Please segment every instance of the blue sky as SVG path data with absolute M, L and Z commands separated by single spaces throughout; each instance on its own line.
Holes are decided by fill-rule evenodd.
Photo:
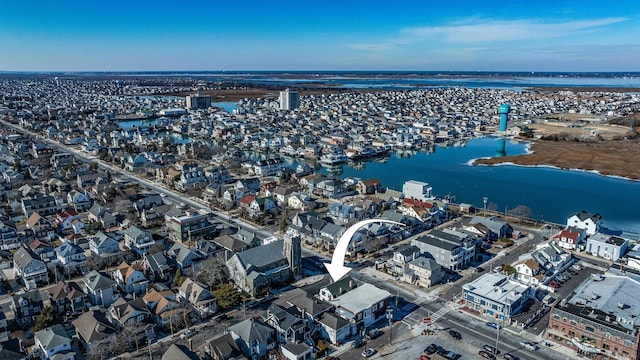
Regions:
M 640 0 L 591 1 L 506 0 L 442 1 L 319 1 L 186 1 L 77 1 L 73 0 L 25 1 L 0 0 L 0 71 L 125 71 L 186 70 L 400 70 L 473 71 L 640 71 Z

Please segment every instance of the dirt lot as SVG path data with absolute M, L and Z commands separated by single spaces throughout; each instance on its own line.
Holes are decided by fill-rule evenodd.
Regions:
M 541 123 L 537 123 L 529 125 L 536 135 L 546 136 L 553 135 L 559 135 L 564 134 L 570 137 L 577 138 L 593 138 L 596 134 L 606 140 L 610 140 L 616 137 L 624 136 L 630 129 L 624 126 L 599 123 L 594 123 L 590 124 L 562 121 L 549 121 Z

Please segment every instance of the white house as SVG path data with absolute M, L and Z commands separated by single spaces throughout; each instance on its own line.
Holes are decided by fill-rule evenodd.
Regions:
M 597 213 L 592 215 L 583 210 L 578 213 L 571 215 L 567 220 L 567 227 L 573 226 L 577 228 L 586 230 L 587 235 L 592 235 L 598 232 L 600 228 L 602 221 L 602 216 Z
M 63 326 L 59 324 L 56 324 L 52 326 L 36 332 L 34 336 L 36 346 L 42 355 L 41 358 L 46 360 L 50 359 L 61 360 L 75 360 L 75 354 L 71 348 L 71 339 L 65 330 Z
M 403 193 L 405 198 L 414 199 L 422 201 L 433 199 L 432 193 L 432 187 L 427 183 L 414 180 L 409 180 L 403 184 Z
M 619 237 L 600 233 L 597 233 L 587 239 L 586 247 L 586 251 L 595 256 L 601 257 L 608 260 L 616 261 L 627 253 L 628 245 L 628 240 Z

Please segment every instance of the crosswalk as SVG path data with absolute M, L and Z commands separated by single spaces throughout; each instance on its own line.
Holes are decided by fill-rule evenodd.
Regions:
M 412 327 L 416 325 L 423 324 L 423 318 L 420 318 L 415 315 L 407 316 L 400 322 L 405 324 L 410 327 Z M 447 307 L 443 307 L 434 313 L 430 315 L 430 323 L 432 324 L 436 322 L 441 318 L 448 312 L 451 310 Z

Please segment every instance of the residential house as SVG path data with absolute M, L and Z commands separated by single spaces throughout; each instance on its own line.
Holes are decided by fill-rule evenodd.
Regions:
M 286 231 L 301 237 L 308 244 L 321 243 L 315 239 L 320 236 L 320 231 L 327 223 L 326 221 L 320 218 L 318 213 L 311 211 L 296 214 L 293 218 L 291 223 Z
M 37 257 L 46 263 L 55 262 L 57 258 L 57 255 L 55 251 L 55 248 L 47 243 L 41 241 L 36 239 L 31 241 L 28 246 Z
M 145 210 L 149 210 L 155 207 L 164 205 L 163 197 L 156 193 L 151 193 L 149 194 L 144 194 L 138 199 L 133 203 L 133 207 L 135 208 L 138 213 L 140 213 Z
M 387 308 L 391 297 L 390 293 L 371 284 L 365 283 L 327 301 L 335 307 L 335 314 L 351 322 L 352 326 L 351 331 L 352 335 L 360 333 L 369 326 L 385 317 Z
M 534 296 L 536 291 L 534 288 L 516 281 L 505 275 L 494 273 L 486 273 L 470 282 L 462 286 L 462 298 L 467 306 L 477 311 L 481 314 L 494 319 L 503 320 L 509 324 L 513 316 L 519 312 L 526 301 Z
M 571 226 L 569 226 L 561 231 L 555 238 L 557 244 L 561 247 L 565 249 L 571 250 L 575 250 L 579 248 L 579 247 L 584 248 L 584 242 L 586 238 L 586 230 Z
M 43 296 L 38 289 L 27 291 L 21 294 L 13 295 L 10 307 L 14 314 L 14 318 L 20 327 L 27 327 L 34 323 L 37 315 L 39 315 L 43 307 Z
M 87 294 L 89 301 L 92 305 L 100 305 L 104 307 L 108 307 L 116 300 L 120 297 L 117 287 L 117 283 L 109 278 L 94 270 L 83 277 L 81 284 L 83 291 Z
M 101 223 L 103 229 L 108 229 L 112 227 L 116 226 L 116 220 L 110 210 L 96 202 L 94 202 L 88 212 L 88 218 L 90 222 L 96 222 L 96 221 Z
M 468 226 L 464 229 L 483 236 L 488 240 L 492 240 L 511 236 L 513 229 L 507 222 L 495 216 L 488 218 L 476 216 L 471 219 Z
M 544 268 L 534 259 L 530 257 L 517 262 L 514 267 L 516 271 L 516 276 L 518 280 L 524 284 L 532 285 L 533 286 L 537 286 L 543 282 L 545 274 Z
M 143 299 L 139 298 L 127 301 L 123 298 L 119 298 L 108 308 L 107 317 L 117 326 L 119 330 L 127 329 L 128 342 L 132 345 L 138 344 L 138 346 L 146 344 L 149 339 L 155 339 L 155 323 L 153 319 L 151 311 L 147 307 Z
M 269 197 L 264 197 L 260 198 L 256 198 L 249 204 L 249 212 L 253 215 L 258 216 L 262 214 L 275 214 L 277 211 L 276 207 L 276 203 L 273 198 Z
M 310 197 L 308 193 L 300 192 L 293 192 L 289 197 L 287 203 L 288 207 L 294 209 L 298 210 L 307 211 L 312 210 L 316 208 L 316 204 L 315 200 Z
M 411 245 L 402 245 L 395 250 L 392 257 L 388 263 L 390 266 L 389 270 L 398 274 L 402 275 L 407 269 L 407 264 L 417 258 L 421 256 L 421 250 L 417 246 Z
M 603 219 L 601 215 L 597 213 L 592 215 L 583 210 L 572 215 L 567 218 L 567 227 L 575 227 L 581 229 L 585 229 L 587 236 L 593 235 L 598 232 L 601 226 Z
M 76 320 L 72 321 L 72 324 L 75 328 L 78 338 L 87 352 L 110 344 L 116 341 L 117 327 L 113 325 L 106 315 L 105 311 L 101 310 L 89 310 L 80 315 Z
M 98 184 L 105 184 L 110 182 L 111 178 L 108 172 L 89 172 L 87 173 L 77 174 L 76 178 L 77 182 L 77 186 L 81 189 L 85 189 L 89 188 Z
M 539 263 L 547 271 L 555 272 L 568 266 L 573 260 L 571 253 L 568 253 L 558 246 L 553 243 L 543 243 L 537 245 L 535 249 L 531 253 L 531 257 Z
M 283 206 L 287 205 L 290 197 L 295 191 L 295 188 L 291 186 L 278 186 L 271 192 L 276 201 L 279 206 Z
M 301 317 L 301 314 L 296 307 L 286 307 L 275 304 L 271 304 L 267 311 L 267 314 L 265 322 L 276 330 L 278 338 L 278 342 L 282 344 L 289 342 L 299 343 L 310 337 L 310 328 L 307 327 L 307 321 Z
M 167 252 L 167 254 L 175 263 L 178 267 L 182 269 L 187 268 L 191 266 L 201 258 L 194 250 L 187 247 L 177 242 L 172 245 L 172 246 Z
M 9 222 L 0 220 L 0 250 L 11 250 L 20 247 L 20 242 L 18 234 L 16 228 Z
M 33 212 L 26 221 L 25 224 L 28 231 L 24 231 L 27 235 L 27 236 L 47 242 L 52 240 L 56 237 L 54 224 L 46 217 L 41 216 L 38 212 Z
M 230 333 L 225 333 L 205 342 L 199 349 L 198 351 L 200 354 L 202 360 L 227 360 L 238 359 L 243 356 L 241 351 L 233 337 Z
M 442 266 L 440 265 L 433 259 L 420 256 L 422 257 L 417 257 L 406 264 L 406 268 L 403 274 L 403 281 L 419 286 L 427 288 L 440 283 L 443 278 Z
M 9 338 L 10 332 L 8 331 L 7 320 L 5 313 L 3 309 L 0 309 L 0 344 L 5 343 L 9 340 Z M 6 353 L 6 349 L 2 349 L 4 353 L 5 351 Z M 18 360 L 19 358 L 15 359 Z
M 453 234 L 438 230 L 432 230 L 429 234 L 415 238 L 410 243 L 419 248 L 421 252 L 430 254 L 433 259 L 444 268 L 450 270 L 456 270 L 463 269 L 469 266 L 473 260 L 476 252 L 476 239 L 470 237 L 463 237 L 459 234 Z
M 277 339 L 276 330 L 257 317 L 252 317 L 229 327 L 228 331 L 237 343 L 244 356 L 251 359 L 262 358 L 266 356 L 270 350 L 274 350 L 277 345 Z
M 89 247 L 91 252 L 99 256 L 106 256 L 120 253 L 120 246 L 119 242 L 110 236 L 99 230 L 95 235 L 90 238 L 89 243 Z
M 269 287 L 283 284 L 289 281 L 295 273 L 301 269 L 301 249 L 300 238 L 287 236 L 284 240 L 280 240 L 264 245 L 256 247 L 237 253 L 226 262 L 230 273 L 230 277 L 238 287 L 252 294 L 260 293 Z
M 68 210 L 63 210 L 57 213 L 54 222 L 59 232 L 65 235 L 72 234 L 84 234 L 84 224 L 76 211 L 71 209 L 66 209 Z
M 309 345 L 305 343 L 295 343 L 291 342 L 289 343 L 285 343 L 280 345 L 280 351 L 284 357 L 288 360 L 311 360 L 315 359 L 314 347 Z
M 13 259 L 14 263 L 13 272 L 16 278 L 20 278 L 26 286 L 28 283 L 40 283 L 48 281 L 48 273 L 44 262 L 34 253 L 29 249 L 21 246 L 14 254 Z
M 137 226 L 134 225 L 129 227 L 123 231 L 124 238 L 124 242 L 127 247 L 139 255 L 142 255 L 148 252 L 151 247 L 156 244 L 151 233 Z
M 543 339 L 554 342 L 557 346 L 567 347 L 569 352 L 575 351 L 577 356 L 589 358 L 640 359 L 640 325 L 637 320 L 638 316 L 637 309 L 640 305 L 637 294 L 640 293 L 640 283 L 636 278 L 607 272 L 603 275 L 599 274 L 587 278 L 565 299 L 551 308 L 548 327 Z
M 312 190 L 312 192 L 316 193 L 321 196 L 327 198 L 335 198 L 343 194 L 347 191 L 346 185 L 342 179 L 330 178 L 332 179 L 324 179 L 317 182 Z
M 142 270 L 142 267 L 134 265 L 130 265 L 123 261 L 111 274 L 116 283 L 121 290 L 122 291 L 127 294 L 140 294 L 146 292 L 149 286 L 149 280 L 147 280 Z
M 88 304 L 88 298 L 78 283 L 71 281 L 60 281 L 54 286 L 47 289 L 49 300 L 56 313 L 59 315 L 64 315 L 66 314 L 75 315 L 83 313 L 86 309 Z
M 215 298 L 212 294 L 204 285 L 187 278 L 180 287 L 178 291 L 178 300 L 181 302 L 188 302 L 192 310 L 192 314 L 196 314 L 202 319 L 206 319 L 212 316 L 217 310 L 217 303 Z
M 355 186 L 355 190 L 361 195 L 375 194 L 376 193 L 382 191 L 382 187 L 380 181 L 376 178 L 372 178 L 374 179 L 361 180 L 357 182 Z
M 51 195 L 37 194 L 37 193 L 32 196 L 22 198 L 21 202 L 22 210 L 24 214 L 27 218 L 31 216 L 33 212 L 38 212 L 42 216 L 46 216 L 53 215 L 60 211 L 60 207 L 57 202 L 55 196 Z
M 173 292 L 168 290 L 163 291 L 159 291 L 152 289 L 143 296 L 143 300 L 148 308 L 151 310 L 154 320 L 158 326 L 171 328 L 173 319 L 178 318 L 183 318 L 188 311 L 187 309 L 177 302 L 176 296 Z
M 590 253 L 591 255 L 600 257 L 612 261 L 616 261 L 625 255 L 628 249 L 629 241 L 620 237 L 601 233 L 595 233 L 587 239 L 586 247 L 586 251 Z
M 76 190 L 71 190 L 67 195 L 67 203 L 75 209 L 75 211 L 82 212 L 87 210 L 92 206 L 91 200 L 87 194 L 80 192 Z
M 36 332 L 34 335 L 35 345 L 39 351 L 42 359 L 69 360 L 75 360 L 75 354 L 72 350 L 71 345 L 71 339 L 65 330 L 63 326 L 59 324 L 56 324 L 52 326 Z
M 359 220 L 359 217 L 357 213 L 355 208 L 351 206 L 338 203 L 332 203 L 329 207 L 329 214 L 332 219 L 336 222 L 340 224 L 348 224 L 353 223 L 357 220 Z
M 55 248 L 57 262 L 65 267 L 74 268 L 74 269 L 83 266 L 86 260 L 86 255 L 85 257 L 84 251 L 81 247 L 75 244 L 68 242 L 64 241 L 61 245 Z
M 261 177 L 268 176 L 280 176 L 281 173 L 287 166 L 283 159 L 279 158 L 272 158 L 274 159 L 257 160 L 253 165 L 253 173 L 257 176 Z
M 194 352 L 190 350 L 187 346 L 179 344 L 172 344 L 161 357 L 161 360 L 200 360 L 199 356 Z
M 151 254 L 144 254 L 142 260 L 141 265 L 146 276 L 150 280 L 156 282 L 165 281 L 169 280 L 170 272 L 172 268 L 168 261 L 163 252 L 156 252 Z
M 140 154 L 132 155 L 134 154 L 127 154 L 124 159 L 125 161 L 125 170 L 132 172 L 144 169 L 150 165 L 149 161 L 144 155 Z

